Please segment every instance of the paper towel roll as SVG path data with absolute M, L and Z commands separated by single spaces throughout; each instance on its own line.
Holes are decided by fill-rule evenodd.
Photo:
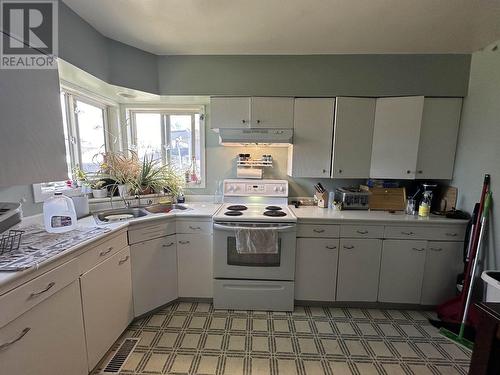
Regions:
M 263 172 L 261 168 L 252 168 L 238 167 L 237 170 L 237 177 L 239 178 L 260 179 L 262 178 Z

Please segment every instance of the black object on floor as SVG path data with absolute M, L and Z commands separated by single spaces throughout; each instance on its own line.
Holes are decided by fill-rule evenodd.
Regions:
M 439 329 L 444 328 L 448 330 L 457 334 L 459 333 L 460 329 L 460 323 L 455 323 L 432 319 L 429 318 L 428 320 L 430 324 Z M 463 337 L 472 342 L 474 341 L 476 333 L 474 328 L 470 326 L 466 326 L 464 335 L 465 336 Z

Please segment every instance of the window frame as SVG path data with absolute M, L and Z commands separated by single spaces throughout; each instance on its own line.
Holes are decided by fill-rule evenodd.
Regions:
M 167 116 L 176 115 L 192 115 L 191 126 L 192 133 L 194 136 L 195 124 L 194 115 L 200 114 L 200 171 L 201 183 L 190 183 L 186 184 L 186 188 L 193 189 L 202 189 L 206 188 L 206 157 L 205 134 L 206 109 L 205 105 L 191 105 L 187 106 L 179 105 L 139 105 L 135 106 L 129 105 L 124 106 L 127 122 L 130 126 L 128 136 L 127 144 L 129 148 L 137 148 L 137 126 L 135 114 L 139 113 L 155 113 L 161 115 L 162 151 L 162 162 L 165 163 L 170 160 L 170 156 L 171 150 L 168 150 L 166 146 L 171 144 L 170 133 L 170 125 Z M 196 152 L 196 137 L 191 136 L 191 148 L 192 152 Z

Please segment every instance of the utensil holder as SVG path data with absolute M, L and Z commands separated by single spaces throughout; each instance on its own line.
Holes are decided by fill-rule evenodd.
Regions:
M 328 208 L 328 192 L 326 191 L 322 193 L 316 192 L 315 194 L 316 199 L 317 197 L 318 203 L 318 207 L 323 208 Z

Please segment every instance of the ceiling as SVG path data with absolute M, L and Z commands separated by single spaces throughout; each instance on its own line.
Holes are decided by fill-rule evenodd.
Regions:
M 470 53 L 500 39 L 500 0 L 63 0 L 67 5 L 105 36 L 159 55 L 184 54 L 198 55 L 213 54 L 316 54 L 413 53 Z

